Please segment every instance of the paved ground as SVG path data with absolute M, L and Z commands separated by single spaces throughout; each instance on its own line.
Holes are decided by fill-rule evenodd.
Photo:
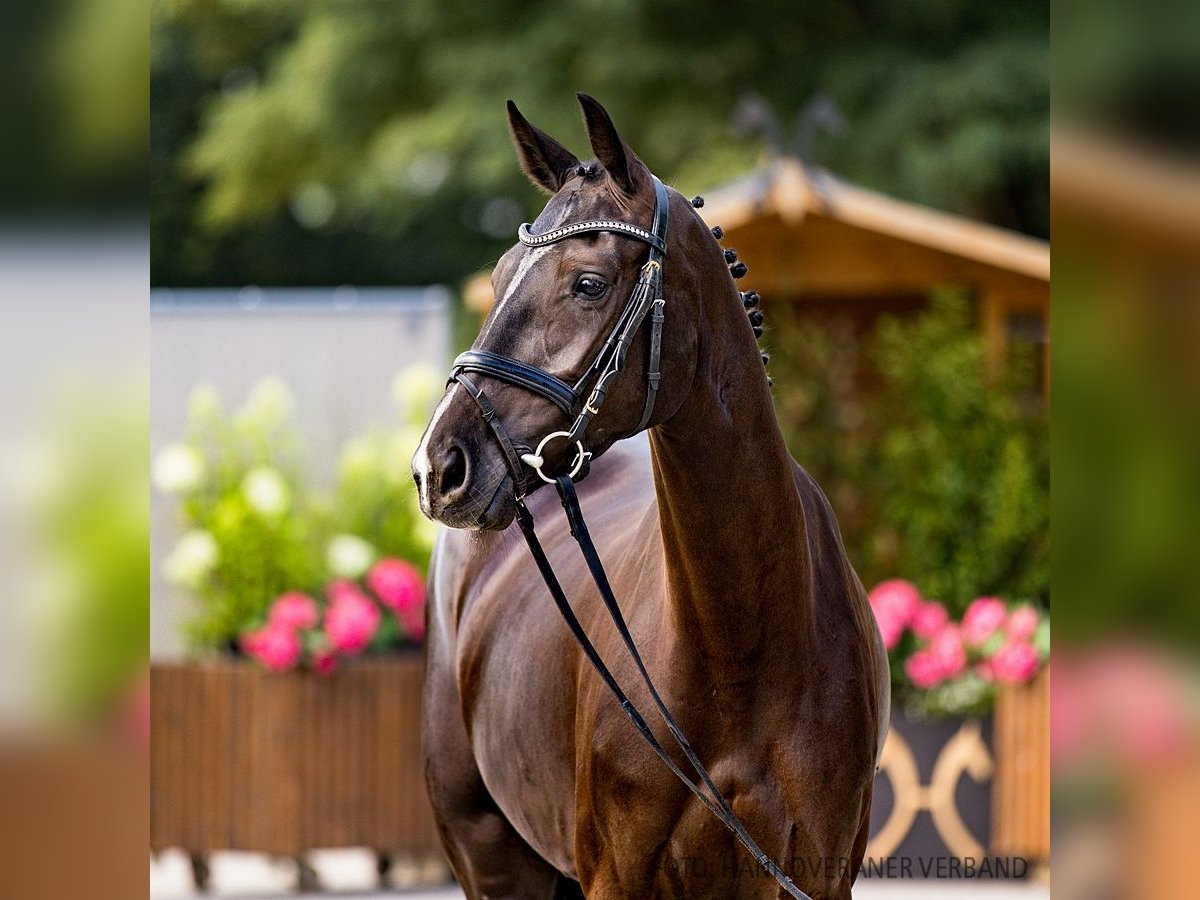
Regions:
M 359 851 L 329 851 L 312 854 L 310 860 L 329 892 L 321 894 L 291 893 L 296 877 L 295 867 L 285 861 L 278 863 L 260 855 L 235 853 L 216 854 L 212 860 L 211 895 L 256 900 L 273 900 L 277 898 L 321 900 L 462 900 L 463 893 L 455 887 L 433 888 L 412 886 L 413 879 L 428 884 L 440 874 L 437 864 L 399 867 L 395 874 L 396 886 L 387 892 L 375 888 L 374 858 L 368 853 Z M 963 881 L 943 882 L 894 880 L 882 881 L 859 881 L 854 892 L 856 900 L 932 900 L 967 897 L 973 900 L 1050 900 L 1049 885 L 1020 883 Z M 168 852 L 152 862 L 150 868 L 150 900 L 178 900 L 196 896 L 191 887 L 189 863 L 182 853 Z

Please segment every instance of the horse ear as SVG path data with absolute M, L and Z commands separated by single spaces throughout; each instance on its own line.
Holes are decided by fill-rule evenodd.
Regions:
M 511 135 L 516 148 L 522 169 L 532 183 L 550 194 L 556 193 L 580 164 L 578 158 L 554 139 L 528 122 L 512 100 L 507 100 L 507 108 Z
M 583 110 L 591 146 L 597 158 L 617 185 L 628 195 L 636 194 L 640 186 L 649 180 L 650 174 L 648 169 L 621 137 L 607 112 L 601 104 L 589 95 L 579 92 L 577 98 Z

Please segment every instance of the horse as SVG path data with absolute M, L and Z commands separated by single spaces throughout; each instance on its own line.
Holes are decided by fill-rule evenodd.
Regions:
M 762 323 L 753 292 L 741 293 L 734 282 L 746 269 L 679 192 L 662 187 L 595 99 L 578 94 L 594 159 L 584 162 L 508 104 L 509 129 L 524 173 L 550 200 L 491 274 L 496 299 L 472 347 L 476 359 L 500 358 L 564 384 L 586 381 L 645 273 L 657 198 L 665 200 L 670 223 L 660 270 L 664 320 L 641 327 L 581 432 L 532 451 L 542 436 L 564 435 L 565 410 L 536 385 L 483 366 L 468 379 L 452 376 L 419 443 L 412 466 L 422 512 L 444 525 L 430 561 L 422 741 L 429 798 L 449 864 L 470 898 L 764 898 L 787 895 L 739 846 L 733 834 L 655 757 L 563 625 L 511 522 L 526 506 L 579 621 L 635 706 L 649 708 L 650 695 L 622 644 L 551 492 L 514 461 L 514 453 L 540 474 L 585 470 L 577 495 L 631 634 L 659 691 L 732 809 L 764 852 L 812 898 L 848 898 L 867 844 L 873 778 L 889 720 L 890 692 L 886 652 L 827 498 L 784 445 L 758 340 Z M 650 725 L 664 746 L 671 742 L 666 727 Z

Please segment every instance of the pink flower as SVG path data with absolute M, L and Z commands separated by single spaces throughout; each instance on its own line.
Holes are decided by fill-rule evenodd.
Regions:
M 369 572 L 366 579 L 368 585 L 384 605 L 401 617 L 408 611 L 422 606 L 424 602 L 425 585 L 418 569 L 407 561 L 393 558 L 385 558 L 376 563 Z
M 292 630 L 300 630 L 315 627 L 320 619 L 318 608 L 312 597 L 300 592 L 288 592 L 277 598 L 270 609 L 269 621 L 271 625 Z
M 868 599 L 877 622 L 885 645 L 889 650 L 894 648 L 911 622 L 914 614 L 921 602 L 920 594 L 911 583 L 902 579 L 892 579 L 880 583 L 869 594 Z
M 289 628 L 269 624 L 260 629 L 244 634 L 241 639 L 242 650 L 270 671 L 286 671 L 292 669 L 299 662 L 301 654 L 301 643 L 297 634 Z
M 922 689 L 928 689 L 934 687 L 945 678 L 941 665 L 929 650 L 919 650 L 911 655 L 905 662 L 904 667 L 906 673 L 913 684 Z
M 870 593 L 868 598 L 873 610 L 877 612 L 884 611 L 907 627 L 921 601 L 920 594 L 914 585 L 904 579 L 891 579 L 880 583 Z
M 987 660 L 979 661 L 975 666 L 975 672 L 982 680 L 988 683 L 994 682 L 996 678 L 991 662 Z
M 336 582 L 330 586 L 331 600 L 325 616 L 325 631 L 331 647 L 336 652 L 351 655 L 359 653 L 369 645 L 380 624 L 381 614 L 377 605 L 351 582 Z
M 1000 599 L 993 597 L 980 597 L 971 603 L 964 616 L 962 626 L 964 640 L 969 646 L 978 647 L 985 643 L 998 631 L 1003 627 L 1007 616 L 1006 606 Z
M 1190 736 L 1188 676 L 1177 669 L 1177 665 L 1149 650 L 1133 646 L 1116 646 L 1096 654 L 1086 668 L 1086 687 L 1093 695 L 1093 714 L 1099 724 L 1112 738 L 1126 760 L 1143 765 L 1158 762 L 1187 746 Z
M 127 707 L 125 713 L 126 724 L 131 738 L 135 741 L 139 750 L 149 750 L 150 744 L 150 724 L 151 706 L 150 679 L 148 674 L 141 677 L 127 701 Z
M 937 601 L 929 601 L 920 605 L 913 615 L 911 625 L 914 634 L 923 639 L 929 639 L 934 637 L 946 626 L 949 617 L 945 607 Z
M 1006 634 L 1009 639 L 1015 641 L 1028 641 L 1033 637 L 1040 623 L 1040 617 L 1038 612 L 1031 604 L 1023 604 L 1012 612 L 1006 627 Z
M 1130 726 L 1122 732 L 1124 739 L 1120 741 L 1124 750 L 1132 760 L 1145 764 L 1160 762 L 1187 745 L 1189 734 L 1186 713 L 1172 704 L 1173 698 L 1159 694 L 1147 696 L 1139 706 L 1129 711 Z
M 334 673 L 338 666 L 339 659 L 336 653 L 331 649 L 326 648 L 314 653 L 312 657 L 311 664 L 313 670 L 317 675 L 328 676 Z
M 344 579 L 331 581 L 327 588 L 327 594 L 331 600 L 336 600 L 339 596 L 346 595 L 355 595 L 362 596 L 362 591 L 358 584 L 352 581 Z
M 990 661 L 997 680 L 1012 684 L 1022 684 L 1027 682 L 1038 672 L 1039 660 L 1038 655 L 1033 646 L 1024 641 L 1009 640 L 993 656 Z
M 959 628 L 955 625 L 947 624 L 933 637 L 928 646 L 927 650 L 936 663 L 943 678 L 953 677 L 963 672 L 966 667 L 967 658 Z
M 425 629 L 424 608 L 422 606 L 399 613 L 398 616 L 405 631 L 413 640 L 419 643 L 424 639 Z
M 894 619 L 886 617 L 881 618 L 877 615 L 876 620 L 884 646 L 889 651 L 895 648 L 899 642 L 903 634 L 904 626 Z

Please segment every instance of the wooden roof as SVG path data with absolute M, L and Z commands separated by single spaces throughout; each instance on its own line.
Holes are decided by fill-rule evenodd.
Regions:
M 1048 242 L 980 222 L 900 200 L 845 182 L 823 169 L 807 166 L 794 159 L 783 158 L 762 170 L 706 194 L 702 217 L 711 224 L 721 224 L 727 233 L 775 216 L 791 228 L 804 224 L 809 217 L 824 219 L 1036 280 L 1048 282 L 1050 277 L 1050 252 Z
M 1200 262 L 1195 247 L 1200 230 L 1200 176 L 1192 164 L 1172 159 L 1141 146 L 1116 141 L 1110 137 L 1055 128 L 1051 137 L 1052 157 L 1051 208 L 1054 221 L 1069 226 L 1073 232 L 1103 233 L 1114 238 L 1125 253 L 1141 256 L 1179 256 L 1191 262 L 1193 270 Z
M 866 297 L 888 295 L 925 295 L 937 284 L 959 284 L 987 295 L 1002 296 L 1014 305 L 1043 307 L 1049 301 L 1050 249 L 1046 241 L 876 193 L 841 180 L 827 171 L 784 157 L 747 176 L 706 193 L 701 215 L 706 222 L 724 228 L 723 246 L 736 248 L 751 270 L 743 284 L 776 297 Z M 463 290 L 469 307 L 485 313 L 493 301 L 487 273 L 472 278 Z

